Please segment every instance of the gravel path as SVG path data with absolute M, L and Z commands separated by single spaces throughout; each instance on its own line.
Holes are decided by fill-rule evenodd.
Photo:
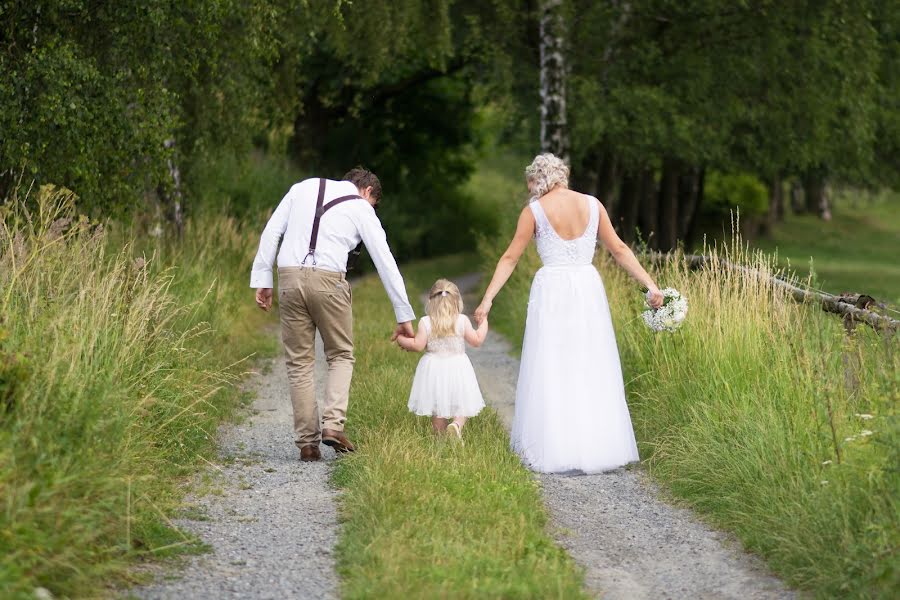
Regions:
M 338 534 L 336 507 L 337 491 L 328 484 L 334 452 L 322 445 L 323 462 L 301 464 L 298 451 L 293 443 L 292 416 L 283 356 L 279 355 L 249 380 L 247 388 L 256 394 L 250 417 L 243 424 L 223 427 L 219 433 L 223 464 L 209 488 L 223 493 L 210 493 L 189 499 L 193 519 L 177 520 L 178 526 L 195 534 L 213 549 L 210 553 L 191 558 L 187 566 L 175 579 L 165 576 L 151 586 L 130 590 L 128 595 L 144 599 L 244 598 L 255 599 L 274 599 L 337 598 L 338 581 L 334 568 L 333 548 Z M 325 368 L 321 340 L 317 339 L 317 380 L 321 382 Z
M 768 573 L 760 560 L 744 552 L 733 538 L 707 526 L 688 510 L 665 503 L 654 485 L 639 467 L 592 475 L 539 474 L 544 498 L 550 512 L 556 539 L 586 571 L 586 586 L 593 593 L 609 600 L 672 599 L 778 599 L 796 597 L 780 581 Z M 511 424 L 519 362 L 510 356 L 511 344 L 492 331 L 481 348 L 468 350 L 488 405 L 496 409 L 508 428 Z M 480 276 L 473 274 L 455 280 L 466 296 L 466 307 L 473 311 L 479 300 L 472 296 Z

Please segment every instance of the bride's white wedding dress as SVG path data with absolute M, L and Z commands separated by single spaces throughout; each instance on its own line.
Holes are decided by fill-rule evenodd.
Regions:
M 625 396 L 620 361 L 604 285 L 592 262 L 597 243 L 599 200 L 585 195 L 590 207 L 590 220 L 583 235 L 573 240 L 563 240 L 552 227 L 538 201 L 529 204 L 536 222 L 536 246 L 544 265 L 535 275 L 530 293 L 511 438 L 512 445 L 529 467 L 542 472 L 582 471 L 588 474 L 612 469 L 639 459 Z

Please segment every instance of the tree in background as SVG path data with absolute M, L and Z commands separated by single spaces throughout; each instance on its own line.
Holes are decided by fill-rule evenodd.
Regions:
M 566 89 L 567 72 L 566 67 L 566 21 L 563 11 L 563 0 L 541 0 L 539 10 L 540 68 L 540 117 L 541 125 L 540 144 L 542 152 L 550 152 L 569 162 L 569 134 L 567 122 Z
M 85 209 L 101 215 L 154 204 L 176 222 L 193 200 L 197 161 L 215 161 L 221 153 L 248 151 L 252 142 L 276 155 L 289 154 L 303 172 L 339 176 L 351 165 L 363 163 L 383 176 L 386 193 L 384 217 L 401 256 L 427 255 L 468 246 L 472 227 L 490 230 L 495 216 L 461 191 L 481 152 L 483 106 L 490 104 L 507 125 L 506 141 L 528 134 L 527 154 L 542 148 L 571 158 L 574 186 L 602 198 L 622 236 L 632 240 L 638 228 L 653 247 L 668 249 L 694 237 L 714 206 L 739 207 L 752 235 L 783 216 L 787 184 L 794 207 L 827 215 L 829 182 L 900 185 L 897 141 L 900 137 L 898 10 L 889 0 L 773 2 L 638 0 L 374 0 L 366 2 L 287 0 L 194 0 L 96 5 L 85 0 L 46 1 L 0 0 L 0 26 L 5 44 L 0 63 L 0 199 L 19 181 L 55 182 L 76 190 Z M 709 178 L 715 181 L 716 201 L 705 200 Z M 236 214 L 263 213 L 262 207 L 242 206 Z M 768 190 L 766 202 L 757 202 L 761 184 Z
M 82 208 L 101 215 L 142 206 L 148 190 L 171 188 L 178 165 L 213 147 L 247 147 L 253 123 L 265 109 L 267 61 L 274 47 L 270 36 L 277 14 L 266 0 L 186 0 L 182 2 L 95 3 L 84 0 L 0 0 L 0 26 L 4 43 L 0 61 L 0 198 L 6 198 L 12 186 L 21 181 L 51 182 L 67 186 L 80 195 Z
M 528 21 L 519 2 L 504 0 L 491 2 L 442 0 L 433 2 L 407 1 L 342 3 L 336 8 L 312 3 L 294 8 L 280 29 L 286 32 L 306 31 L 309 35 L 284 38 L 277 63 L 285 114 L 293 114 L 286 149 L 302 169 L 338 178 L 350 167 L 360 163 L 376 172 L 382 180 L 385 198 L 381 215 L 399 257 L 424 256 L 471 247 L 472 229 L 490 230 L 497 217 L 480 208 L 476 199 L 468 197 L 462 190 L 474 167 L 480 142 L 477 108 L 477 95 L 508 95 L 512 82 L 509 58 Z
M 571 126 L 573 171 L 577 187 L 604 198 L 621 233 L 631 240 L 637 227 L 650 238 L 651 246 L 669 250 L 680 240 L 691 238 L 704 209 L 704 186 L 707 170 L 736 175 L 730 183 L 740 186 L 747 174 L 767 183 L 777 200 L 783 179 L 793 175 L 806 185 L 806 205 L 825 217 L 829 213 L 825 193 L 827 180 L 860 181 L 873 165 L 890 166 L 874 152 L 876 131 L 893 123 L 876 99 L 890 97 L 882 90 L 891 82 L 881 63 L 889 51 L 893 12 L 884 2 L 735 3 L 709 0 L 674 2 L 660 0 L 595 2 L 572 1 L 570 23 L 571 94 L 568 119 Z M 770 207 L 755 203 L 742 207 L 742 216 L 757 227 L 765 223 Z M 735 189 L 735 197 L 756 197 L 753 189 Z M 773 219 L 784 213 L 781 205 L 774 206 Z

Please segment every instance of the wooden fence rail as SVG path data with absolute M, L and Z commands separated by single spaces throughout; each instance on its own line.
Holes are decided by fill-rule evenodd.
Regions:
M 721 258 L 702 255 L 678 255 L 656 252 L 643 254 L 651 262 L 655 264 L 668 262 L 676 258 L 682 258 L 688 265 L 691 270 L 701 269 L 715 262 L 725 268 L 767 278 L 774 287 L 787 290 L 796 301 L 802 303 L 819 303 L 825 311 L 841 315 L 848 330 L 852 330 L 858 322 L 865 323 L 880 332 L 900 332 L 900 321 L 881 314 L 869 308 L 878 304 L 871 296 L 860 294 L 847 294 L 835 295 L 817 291 L 804 289 L 782 279 L 765 274 L 756 269 L 736 264 Z

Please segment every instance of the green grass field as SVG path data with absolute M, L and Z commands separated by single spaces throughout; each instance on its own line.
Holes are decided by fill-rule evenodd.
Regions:
M 388 341 L 393 316 L 378 278 L 368 278 L 354 288 L 355 335 L 358 352 L 351 395 L 352 415 L 347 431 L 361 449 L 338 462 L 333 479 L 343 490 L 340 509 L 342 531 L 338 548 L 338 568 L 343 581 L 342 596 L 351 598 L 583 598 L 581 574 L 569 557 L 553 543 L 546 530 L 547 516 L 536 481 L 509 448 L 507 434 L 493 411 L 486 409 L 466 425 L 464 447 L 432 435 L 430 419 L 410 414 L 406 405 L 418 355 L 405 353 Z M 404 268 L 409 293 L 415 298 L 438 278 L 470 271 L 477 258 L 463 255 Z
M 752 245 L 771 253 L 777 251 L 780 265 L 788 265 L 802 276 L 807 275 L 812 265 L 816 286 L 831 293 L 851 292 L 868 294 L 880 300 L 900 307 L 900 195 L 887 193 L 872 197 L 846 193 L 836 198 L 832 221 L 827 222 L 810 215 L 796 216 L 788 213 L 784 222 L 776 226 L 771 239 L 755 240 Z

